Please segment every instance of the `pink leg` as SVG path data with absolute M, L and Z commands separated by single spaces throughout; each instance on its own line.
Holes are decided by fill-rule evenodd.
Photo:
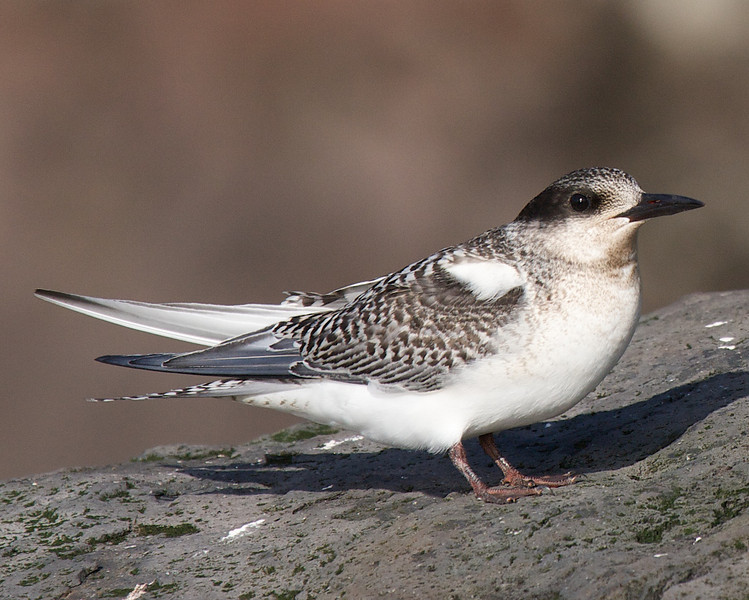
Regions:
M 484 451 L 500 468 L 503 471 L 504 479 L 503 483 L 511 487 L 533 487 L 537 486 L 552 487 L 559 487 L 571 484 L 576 481 L 576 477 L 568 473 L 557 476 L 546 476 L 536 477 L 523 475 L 504 458 L 499 453 L 492 434 L 484 434 L 478 438 L 481 446 Z
M 452 462 L 465 477 L 471 486 L 477 498 L 485 502 L 500 503 L 513 502 L 523 496 L 542 494 L 539 488 L 526 486 L 520 487 L 500 486 L 502 487 L 490 487 L 485 484 L 472 469 L 467 460 L 465 450 L 461 442 L 459 442 L 449 449 L 448 454 Z

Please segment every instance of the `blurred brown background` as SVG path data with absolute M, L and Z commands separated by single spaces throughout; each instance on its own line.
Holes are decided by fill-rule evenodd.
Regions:
M 0 477 L 125 460 L 149 447 L 172 442 L 238 443 L 290 422 L 286 417 L 217 400 L 90 405 L 83 398 L 164 390 L 197 379 L 119 369 L 92 362 L 100 354 L 186 349 L 190 346 L 119 328 L 34 300 L 34 287 L 150 301 L 276 302 L 287 289 L 325 290 L 394 270 L 435 250 L 512 219 L 527 201 L 559 175 L 582 166 L 611 165 L 630 171 L 646 190 L 689 195 L 706 201 L 707 208 L 647 225 L 640 236 L 646 311 L 671 302 L 689 292 L 749 287 L 749 7 L 742 1 L 542 2 L 84 2 L 22 0 L 0 4 L 0 186 L 2 419 L 0 423 Z

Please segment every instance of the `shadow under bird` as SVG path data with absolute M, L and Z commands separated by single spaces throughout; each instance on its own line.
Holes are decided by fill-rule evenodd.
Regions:
M 589 168 L 572 172 L 556 181 L 528 203 L 512 223 L 491 229 L 464 243 L 444 249 L 389 275 L 322 294 L 293 292 L 279 305 L 248 304 L 233 306 L 176 303 L 158 304 L 104 299 L 40 290 L 38 297 L 100 319 L 155 334 L 209 347 L 188 353 L 102 356 L 100 362 L 135 368 L 219 377 L 219 381 L 126 399 L 186 397 L 228 397 L 248 405 L 272 408 L 320 423 L 344 427 L 386 445 L 447 453 L 481 500 L 502 503 L 575 481 L 571 474 L 541 477 L 524 476 L 501 456 L 491 434 L 555 417 L 573 406 L 594 389 L 624 353 L 638 321 L 641 298 L 636 246 L 637 232 L 643 221 L 704 206 L 700 201 L 680 196 L 644 193 L 632 176 L 613 168 Z M 505 474 L 501 484 L 491 488 L 478 477 L 467 461 L 462 439 L 474 437 Z

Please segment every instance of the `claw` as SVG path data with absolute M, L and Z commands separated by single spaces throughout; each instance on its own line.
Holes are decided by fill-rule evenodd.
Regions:
M 494 487 L 490 487 L 479 478 L 469 465 L 463 445 L 459 442 L 450 449 L 449 455 L 453 463 L 466 478 L 478 499 L 490 503 L 508 503 L 517 501 L 520 497 L 540 495 L 546 491 L 551 492 L 553 488 L 571 484 L 577 479 L 569 473 L 560 476 L 530 477 L 522 474 L 499 455 L 491 435 L 479 437 L 481 446 L 503 471 L 505 476 L 501 485 Z
M 553 488 L 569 485 L 577 481 L 578 477 L 568 472 L 562 475 L 548 476 L 527 476 L 522 474 L 500 455 L 491 434 L 479 436 L 479 443 L 486 453 L 502 469 L 504 476 L 501 486 L 491 487 L 487 486 L 472 469 L 468 463 L 463 445 L 459 442 L 450 449 L 449 455 L 453 463 L 467 479 L 477 498 L 485 502 L 496 503 L 505 503 L 514 502 L 523 496 L 540 495 L 545 492 L 553 493 Z
M 485 502 L 502 504 L 505 503 L 514 503 L 520 498 L 526 496 L 539 495 L 542 493 L 540 488 L 516 488 L 503 486 L 501 487 L 485 487 L 482 489 L 474 489 L 475 494 L 478 499 Z
M 526 476 L 517 472 L 516 476 L 513 472 L 505 479 L 505 483 L 511 486 L 526 486 L 531 487 L 540 486 L 550 488 L 561 487 L 572 484 L 577 481 L 577 477 L 567 473 L 563 475 L 553 476 Z

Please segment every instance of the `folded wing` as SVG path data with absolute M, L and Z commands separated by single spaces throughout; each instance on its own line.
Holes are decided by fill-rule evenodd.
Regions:
M 299 383 L 310 378 L 336 379 L 354 383 L 372 383 L 401 390 L 434 391 L 448 383 L 452 373 L 481 357 L 497 352 L 497 332 L 513 318 L 514 308 L 524 300 L 524 279 L 514 266 L 485 241 L 484 253 L 473 253 L 460 246 L 448 248 L 388 276 L 342 288 L 326 294 L 293 293 L 280 305 L 251 304 L 234 306 L 198 304 L 152 304 L 121 300 L 110 300 L 38 290 L 37 295 L 46 300 L 95 317 L 148 332 L 210 346 L 202 350 L 178 354 L 108 355 L 97 358 L 101 362 L 141 369 L 261 381 L 276 386 L 282 382 Z
M 44 300 L 87 315 L 130 328 L 162 336 L 207 346 L 212 346 L 228 339 L 259 330 L 296 315 L 331 311 L 344 305 L 374 284 L 376 280 L 358 283 L 324 294 L 294 292 L 280 305 L 248 304 L 230 306 L 198 303 L 167 303 L 159 304 L 125 300 L 99 298 L 40 289 L 35 292 L 36 296 Z
M 210 348 L 187 353 L 164 353 L 133 355 L 109 355 L 98 357 L 97 361 L 109 364 L 149 370 L 220 377 L 263 378 L 294 378 L 298 376 L 290 370 L 292 366 L 302 360 L 298 346 L 293 340 L 280 338 L 274 335 L 269 327 L 260 331 L 231 339 Z

